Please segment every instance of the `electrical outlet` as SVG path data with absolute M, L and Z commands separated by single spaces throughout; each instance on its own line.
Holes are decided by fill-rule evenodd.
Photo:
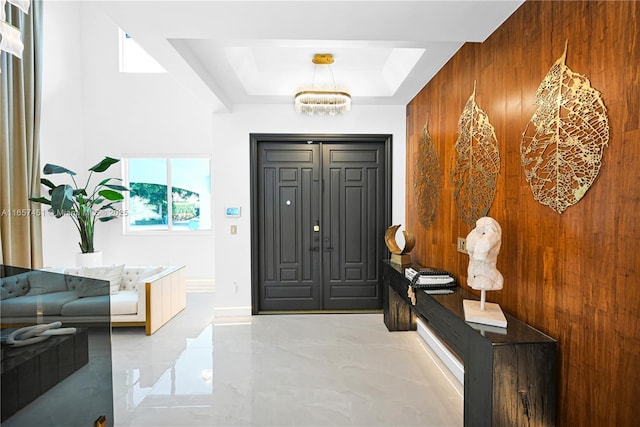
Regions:
M 466 239 L 461 237 L 458 237 L 457 240 L 457 250 L 458 252 L 466 254 L 467 253 L 466 246 Z

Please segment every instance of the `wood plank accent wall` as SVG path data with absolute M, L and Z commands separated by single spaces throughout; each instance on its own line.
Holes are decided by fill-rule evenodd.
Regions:
M 632 426 L 640 421 L 640 267 L 640 3 L 619 1 L 533 1 L 525 3 L 483 43 L 466 43 L 446 65 L 407 106 L 407 229 L 415 232 L 417 243 L 412 255 L 415 262 L 452 270 L 465 285 L 468 256 L 456 252 L 456 238 L 466 236 L 472 228 L 457 218 L 450 177 L 458 119 L 477 80 L 477 103 L 488 115 L 495 128 L 501 154 L 501 166 L 496 196 L 488 215 L 494 217 L 503 227 L 503 240 L 497 266 L 505 278 L 504 290 L 488 293 L 488 300 L 498 302 L 504 310 L 559 340 L 560 370 L 558 426 Z M 567 65 L 574 71 L 589 77 L 593 87 L 601 91 L 610 119 L 610 144 L 605 150 L 600 174 L 583 199 L 560 215 L 535 201 L 521 167 L 519 149 L 521 135 L 535 110 L 535 90 L 564 49 L 565 39 L 568 43 Z M 427 117 L 430 133 L 438 149 L 443 175 L 443 188 L 434 223 L 426 231 L 419 223 L 413 189 L 413 174 L 419 138 Z

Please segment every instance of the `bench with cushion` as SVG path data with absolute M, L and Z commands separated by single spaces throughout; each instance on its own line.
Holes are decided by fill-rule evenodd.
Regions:
M 185 267 L 181 266 L 132 266 L 118 265 L 109 267 L 79 268 L 50 268 L 30 271 L 6 277 L 0 278 L 2 295 L 0 310 L 3 325 L 18 324 L 48 323 L 59 320 L 66 324 L 101 322 L 110 319 L 114 327 L 123 326 L 144 326 L 147 336 L 153 333 L 186 307 Z

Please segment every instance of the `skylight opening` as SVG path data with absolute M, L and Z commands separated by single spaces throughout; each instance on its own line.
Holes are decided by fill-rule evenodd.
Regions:
M 123 30 L 119 28 L 119 71 L 122 73 L 166 73 L 166 70 L 153 58 L 128 34 Z

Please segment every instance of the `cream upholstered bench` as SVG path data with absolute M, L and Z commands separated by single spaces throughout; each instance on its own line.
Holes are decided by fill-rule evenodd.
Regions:
M 110 297 L 112 327 L 144 326 L 147 335 L 151 335 L 186 307 L 186 279 L 184 266 L 125 266 L 120 270 L 116 269 L 121 266 L 94 268 L 95 275 L 88 268 L 65 268 L 64 273 L 68 275 L 89 276 L 98 279 L 111 280 L 112 290 Z M 118 270 L 111 277 L 101 276 L 107 269 Z M 121 270 L 121 275 L 116 275 Z
M 0 315 L 3 324 L 13 324 L 17 325 L 60 321 L 70 325 L 112 321 L 112 326 L 144 326 L 147 335 L 151 335 L 186 307 L 185 267 L 181 266 L 147 266 L 137 267 L 121 265 L 87 268 L 46 268 L 42 270 L 32 270 L 1 278 L 0 282 L 2 293 L 0 304 Z

